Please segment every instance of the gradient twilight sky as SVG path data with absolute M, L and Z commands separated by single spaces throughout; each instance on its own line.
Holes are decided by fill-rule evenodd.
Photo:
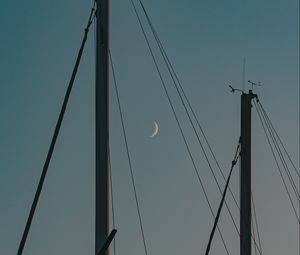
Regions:
M 230 94 L 226 83 L 242 88 L 242 59 L 246 57 L 246 80 L 262 81 L 263 87 L 255 89 L 295 162 L 299 167 L 299 36 L 299 0 L 230 0 L 224 1 L 200 0 L 145 0 L 144 2 L 184 86 L 218 159 L 227 175 L 240 132 L 240 98 L 238 94 Z M 0 72 L 1 82 L 0 105 L 1 126 L 0 149 L 0 254 L 7 255 L 16 253 L 54 128 L 92 4 L 92 0 L 58 0 L 46 1 L 29 0 L 25 1 L 2 1 L 0 11 Z M 213 221 L 162 88 L 129 0 L 111 0 L 111 46 L 120 92 L 142 214 L 149 255 L 203 254 L 206 246 Z M 94 254 L 94 32 L 92 28 L 71 97 L 25 250 L 24 255 Z M 253 192 L 257 211 L 264 254 L 299 254 L 299 230 L 255 111 L 253 111 Z M 143 250 L 116 101 L 115 91 L 111 88 L 110 111 L 111 154 L 117 229 L 116 245 L 118 254 L 142 255 Z M 220 196 L 178 99 L 172 91 L 176 107 L 215 211 L 220 201 Z M 219 224 L 232 255 L 239 255 L 239 241 L 227 212 L 223 210 Z M 211 254 L 226 254 L 217 233 L 212 246 Z M 236 167 L 230 185 L 238 198 L 239 173 Z M 160 130 L 156 139 L 149 139 L 155 121 L 159 122 Z M 229 196 L 228 202 L 238 223 L 238 212 Z M 168 87 L 173 85 L 167 80 Z

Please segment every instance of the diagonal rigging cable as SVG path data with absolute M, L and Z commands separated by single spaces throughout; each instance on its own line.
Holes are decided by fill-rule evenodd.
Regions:
M 231 167 L 226 183 L 222 196 L 222 197 L 217 213 L 212 230 L 210 235 L 208 244 L 206 250 L 205 255 L 208 255 L 210 251 L 211 244 L 214 236 L 215 230 L 217 226 L 220 215 L 225 199 L 226 194 L 231 177 L 234 166 L 235 166 L 240 155 L 240 143 L 237 147 L 234 158 L 232 162 Z
M 157 33 L 151 20 L 147 12 L 143 3 L 139 0 L 146 17 L 154 36 L 156 41 L 157 41 L 159 48 L 166 63 L 168 69 L 172 78 L 174 84 L 183 104 L 184 105 L 185 105 L 184 101 L 182 98 L 181 94 L 178 90 L 178 86 L 179 86 L 183 96 L 186 101 L 194 119 L 196 120 L 197 125 L 201 132 L 212 156 L 222 176 L 224 181 L 226 182 L 226 178 L 214 153 L 211 146 L 208 141 L 208 140 L 200 123 L 187 96 L 183 87 L 173 66 L 166 52 L 162 43 L 159 38 Z M 237 207 L 239 208 L 238 202 L 237 201 L 233 193 L 230 188 L 229 186 L 228 188 Z
M 273 124 L 267 114 L 265 110 L 260 101 L 258 101 L 258 103 L 260 106 L 262 110 L 262 111 L 266 117 L 271 127 L 279 141 L 287 156 L 289 160 L 292 165 L 295 172 L 298 176 L 299 178 L 300 176 L 300 174 L 295 165 L 289 154 L 282 141 L 282 140 L 278 134 L 278 133 L 275 128 Z
M 176 78 L 177 84 L 174 81 L 174 83 L 178 92 L 178 89 L 177 83 L 178 84 L 183 96 L 186 101 L 194 119 L 196 120 L 197 125 L 200 130 L 201 133 L 204 138 L 205 142 L 208 147 L 211 154 L 221 174 L 224 181 L 226 182 L 226 178 L 215 155 L 210 144 L 198 119 L 195 113 L 181 83 L 173 67 L 172 63 L 171 63 L 167 54 L 158 36 L 154 29 L 155 36 L 161 50 L 162 50 L 163 56 L 164 58 L 167 62 L 168 69 L 171 68 L 171 76 Z M 230 187 L 228 187 L 228 191 L 229 190 L 234 201 L 239 210 L 239 206 L 237 201 Z M 182 101 L 183 105 L 185 105 L 180 92 L 179 91 L 178 93 Z M 200 141 L 199 141 L 201 148 L 203 148 Z M 218 186 L 219 186 L 217 181 L 216 181 Z M 194 127 L 193 128 L 195 131 Z M 196 131 L 195 132 L 198 134 Z
M 273 156 L 278 170 L 283 183 L 284 187 L 286 191 L 292 207 L 294 213 L 297 219 L 298 223 L 300 223 L 300 220 L 295 208 L 294 204 L 292 199 L 285 181 L 280 167 L 276 156 L 270 140 L 269 136 L 267 132 L 267 128 L 266 128 L 261 115 L 260 108 L 258 108 L 256 101 L 254 101 L 254 105 L 257 112 L 262 126 L 266 137 Z
M 295 182 L 294 182 L 290 171 L 285 160 L 281 151 L 278 143 L 273 131 L 273 129 L 270 123 L 270 120 L 266 114 L 265 110 L 264 112 L 262 106 L 259 102 L 261 101 L 258 101 L 258 107 L 260 108 L 262 115 L 263 118 L 268 128 L 270 135 L 275 146 L 275 148 L 278 154 L 283 165 L 284 169 L 296 196 L 298 199 L 299 201 L 299 193 L 296 186 Z M 296 172 L 298 173 L 297 170 Z
M 268 130 L 276 151 L 280 159 L 283 166 L 283 168 L 288 178 L 288 179 L 298 201 L 300 200 L 299 192 L 298 191 L 295 183 L 292 177 L 288 167 L 280 149 L 277 141 L 273 131 L 271 127 L 270 123 L 268 120 L 261 107 L 260 108 L 261 104 L 258 104 L 258 109 L 259 109 L 263 120 L 266 125 L 267 129 Z
M 142 2 L 139 1 L 142 8 L 149 24 L 156 41 L 168 70 L 171 77 L 176 90 L 179 96 L 186 113 L 196 136 L 207 163 L 215 181 L 219 190 L 220 194 L 223 194 L 219 183 L 213 170 L 210 162 L 208 158 L 207 154 L 201 141 L 198 133 L 192 119 L 185 102 L 184 98 L 187 102 L 190 110 L 199 127 L 209 149 L 222 175 L 225 182 L 227 181 L 224 174 L 220 167 L 220 166 L 216 158 L 201 126 L 190 103 L 175 71 L 162 44 L 158 36 L 147 12 Z M 225 205 L 228 211 L 230 217 L 239 236 L 239 230 L 227 203 L 225 199 Z M 239 208 L 238 204 L 231 190 L 230 191 L 232 196 L 238 208 Z M 178 85 L 179 85 L 181 92 L 179 90 Z
M 115 214 L 114 201 L 113 188 L 112 171 L 111 159 L 110 146 L 108 149 L 108 157 L 109 171 L 110 189 L 111 201 L 112 219 L 113 229 L 116 229 L 115 224 Z M 114 255 L 116 255 L 116 238 L 114 238 L 113 241 L 113 245 Z
M 48 169 L 52 156 L 59 133 L 60 129 L 68 102 L 73 86 L 76 76 L 81 59 L 84 48 L 87 38 L 89 30 L 95 16 L 95 3 L 91 10 L 87 25 L 84 31 L 84 35 L 77 57 L 67 89 L 62 106 L 56 126 L 54 132 L 51 142 L 43 168 L 42 173 L 40 177 L 37 189 L 31 207 L 24 231 L 18 248 L 17 255 L 22 255 L 23 251 L 32 222 L 35 212 L 39 199 L 43 186 Z
M 258 114 L 259 118 L 265 134 L 270 148 L 276 164 L 278 170 L 283 183 L 288 196 L 292 207 L 296 217 L 299 223 L 300 223 L 299 217 L 298 216 L 292 199 L 287 186 L 284 178 L 280 167 L 275 153 L 270 140 L 273 137 L 269 137 L 268 132 L 267 134 L 268 128 L 268 127 L 264 121 L 263 117 L 262 116 L 261 110 L 257 105 L 256 101 L 254 101 L 254 105 Z
M 253 210 L 254 218 L 256 229 L 258 239 L 259 247 L 260 251 L 262 252 L 261 240 L 260 235 L 259 229 L 258 225 L 259 225 L 258 223 L 256 211 L 254 200 L 252 192 L 251 193 L 251 197 Z
M 283 163 L 286 173 L 293 188 L 296 195 L 297 193 L 298 197 L 298 201 L 299 199 L 299 193 L 296 186 L 295 182 L 294 182 L 291 174 L 288 167 L 283 155 L 279 147 L 279 145 L 277 141 L 278 140 L 285 152 L 295 172 L 298 176 L 299 177 L 300 176 L 298 171 L 295 166 L 285 147 L 282 142 L 270 119 L 265 110 L 259 100 L 258 103 L 265 121 L 269 127 L 271 135 L 272 135 L 273 139 L 275 142 L 274 143 L 277 149 L 277 151 Z
M 121 122 L 123 134 L 126 150 L 129 167 L 130 173 L 134 194 L 134 196 L 136 204 L 138 216 L 140 228 L 142 236 L 143 243 L 145 255 L 148 255 L 148 251 L 146 243 L 143 225 L 141 213 L 137 192 L 133 170 L 131 160 L 127 138 L 124 121 L 119 94 L 118 88 L 114 67 L 110 50 L 109 51 L 109 55 L 112 72 L 114 83 L 115 91 L 117 99 L 119 111 Z
M 205 137 L 205 140 L 218 166 L 219 165 L 209 143 L 197 118 L 185 93 L 181 84 L 169 59 L 159 38 L 157 34 L 146 10 L 142 2 L 139 1 L 146 17 L 150 27 L 152 31 L 161 53 L 170 75 L 172 79 L 173 83 L 181 101 L 190 122 L 192 127 L 205 158 L 209 168 L 211 172 L 219 190 L 220 194 L 222 194 L 222 190 L 208 158 L 208 156 L 201 141 L 198 133 L 192 119 L 182 95 L 179 90 L 178 85 L 179 85 L 186 101 L 188 102 L 189 108 L 192 112 L 193 116 L 196 120 L 203 136 Z M 239 231 L 236 224 L 232 214 L 225 199 L 225 205 L 227 209 L 236 230 L 239 235 Z M 224 177 L 225 182 L 226 180 L 222 170 L 221 171 Z M 234 196 L 233 197 L 237 205 L 237 202 Z
M 298 190 L 297 188 L 294 182 L 293 181 L 294 186 L 294 190 L 298 195 L 298 204 L 299 214 L 298 214 L 300 217 L 300 201 L 299 197 L 300 189 L 300 178 L 299 169 L 298 171 L 294 163 L 286 149 L 280 137 L 268 115 L 266 111 L 262 105 L 260 101 L 258 101 L 258 104 L 260 108 L 262 113 L 267 121 L 270 127 L 271 131 L 273 131 L 277 139 L 282 147 L 284 151 L 286 156 L 287 156 L 289 161 L 293 167 L 294 170 L 298 177 L 299 182 L 298 183 Z M 299 252 L 300 250 L 300 223 L 298 220 L 299 230 Z M 289 179 L 292 179 L 290 172 L 288 170 L 289 175 Z M 284 161 L 285 165 L 287 164 Z
M 190 114 L 187 108 L 191 111 L 193 117 L 196 121 L 198 128 L 199 128 L 207 146 L 208 146 L 210 152 L 218 168 L 218 169 L 222 176 L 224 181 L 226 182 L 226 178 L 214 153 L 210 144 L 209 143 L 207 138 L 191 104 L 188 98 L 172 64 L 156 31 L 152 22 L 142 1 L 138 0 L 145 15 L 152 32 L 161 54 L 163 58 L 168 70 L 171 77 L 176 90 L 179 96 L 186 113 L 191 124 L 205 158 L 211 172 L 219 190 L 220 194 L 222 194 L 222 191 L 213 169 L 204 148 L 198 133 L 193 122 Z M 225 199 L 225 205 L 236 230 L 237 234 L 240 235 L 237 225 L 234 219 L 230 209 Z M 228 187 L 230 193 L 239 211 L 241 210 L 236 199 L 230 187 Z M 253 236 L 252 237 L 254 243 L 260 254 L 262 254 Z M 186 105 L 185 100 L 187 102 L 188 108 Z
M 251 216 L 251 230 L 253 237 L 254 240 L 256 240 L 256 236 L 254 227 L 253 222 L 254 222 L 253 215 L 252 213 Z M 254 247 L 255 255 L 257 255 L 257 247 L 256 246 Z
M 133 1 L 134 0 L 131 0 L 131 3 L 138 20 L 140 26 L 145 39 L 150 53 L 155 66 L 158 74 L 165 93 L 174 116 L 182 137 L 188 153 L 194 168 L 196 174 L 202 189 L 205 196 L 206 201 L 208 204 L 211 213 L 213 217 L 214 218 L 216 217 L 215 216 L 207 194 L 204 185 L 202 181 L 198 170 L 192 155 L 186 139 L 181 126 L 178 118 L 173 105 L 172 101 L 170 97 L 161 73 L 159 68 L 148 38 L 135 5 Z M 229 252 L 227 246 L 225 242 L 222 234 L 218 226 L 217 227 L 218 231 L 220 235 L 222 242 L 227 254 L 229 255 Z

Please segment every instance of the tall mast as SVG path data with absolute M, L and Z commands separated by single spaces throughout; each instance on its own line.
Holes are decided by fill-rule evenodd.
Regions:
M 251 255 L 251 108 L 252 106 L 251 101 L 256 95 L 252 93 L 250 89 L 248 94 L 242 92 L 241 99 L 241 137 L 240 141 L 241 145 L 241 164 L 240 187 L 240 255 Z
M 96 161 L 95 186 L 96 184 L 95 193 L 95 254 L 97 255 L 108 236 L 109 221 L 108 218 L 108 203 L 109 199 L 108 182 L 108 159 L 109 153 L 108 149 L 109 127 L 109 113 L 108 115 L 109 91 L 108 87 L 109 79 L 108 57 L 109 43 L 109 0 L 96 0 L 97 5 L 96 16 L 96 73 L 95 96 L 95 138 L 96 152 L 95 159 Z

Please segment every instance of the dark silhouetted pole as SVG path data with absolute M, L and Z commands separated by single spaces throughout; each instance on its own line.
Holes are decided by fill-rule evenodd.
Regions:
M 95 202 L 95 253 L 96 255 L 108 236 L 108 202 L 109 198 L 108 185 L 108 149 L 109 127 L 108 104 L 109 93 L 108 84 L 109 75 L 108 70 L 109 25 L 109 0 L 97 0 L 96 20 L 97 18 L 96 27 L 96 78 L 95 95 L 95 135 L 96 153 L 95 157 L 96 163 L 95 183 L 96 187 Z M 107 250 L 104 254 L 108 254 Z
M 240 139 L 241 147 L 241 165 L 240 188 L 240 255 L 251 255 L 251 106 L 252 108 L 251 101 L 256 96 L 250 89 L 249 94 L 243 93 L 241 96 L 241 141 Z

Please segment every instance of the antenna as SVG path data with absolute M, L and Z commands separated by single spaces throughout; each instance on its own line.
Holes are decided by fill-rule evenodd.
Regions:
M 254 82 L 250 80 L 248 80 L 248 83 L 250 83 L 252 87 L 252 92 L 253 90 L 253 86 L 262 86 L 261 82 Z
M 244 57 L 243 60 L 243 67 L 242 82 L 242 89 L 245 90 L 245 83 L 246 77 L 245 79 L 246 73 L 246 57 Z

